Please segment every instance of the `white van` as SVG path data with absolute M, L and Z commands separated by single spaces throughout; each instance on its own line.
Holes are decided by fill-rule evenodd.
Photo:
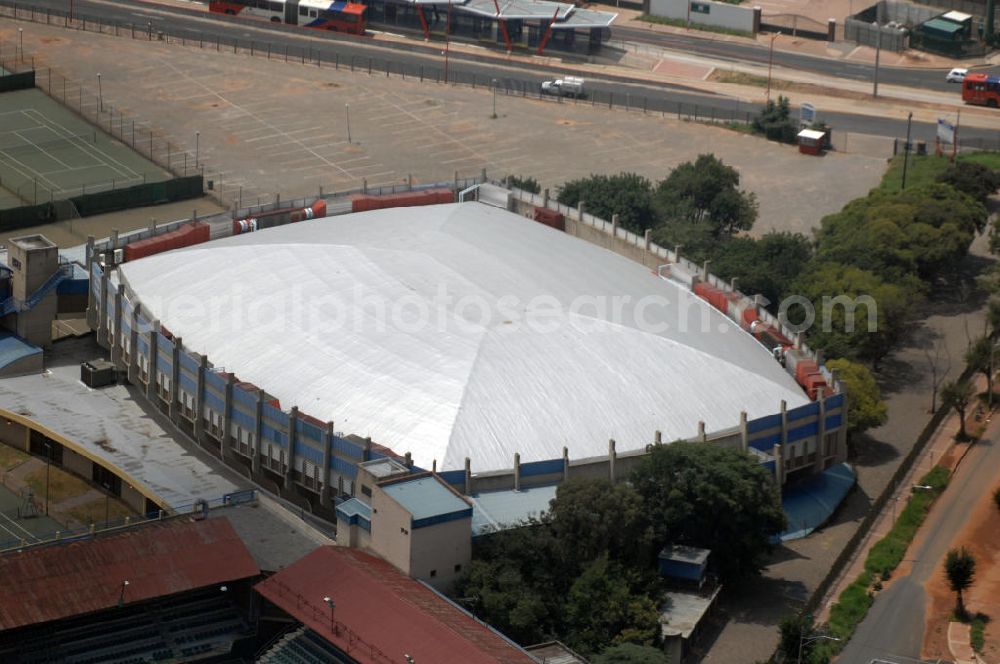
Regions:
M 558 96 L 581 97 L 585 96 L 584 85 L 585 82 L 583 78 L 570 76 L 550 81 L 544 81 L 541 85 L 542 92 L 548 94 Z

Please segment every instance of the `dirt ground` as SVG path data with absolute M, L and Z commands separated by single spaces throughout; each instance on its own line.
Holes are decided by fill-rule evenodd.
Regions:
M 965 603 L 970 614 L 982 613 L 991 618 L 985 629 L 984 657 L 987 662 L 1000 662 L 1000 512 L 990 493 L 983 496 L 964 528 L 951 544 L 952 549 L 962 546 L 967 547 L 976 560 L 976 573 L 972 586 L 965 594 Z M 922 657 L 929 659 L 940 658 L 950 660 L 952 656 L 948 648 L 947 633 L 949 619 L 955 608 L 955 592 L 951 592 L 943 568 L 924 585 L 928 600 L 925 616 L 926 623 Z

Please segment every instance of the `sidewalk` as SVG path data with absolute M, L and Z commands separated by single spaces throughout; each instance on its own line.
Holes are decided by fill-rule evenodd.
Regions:
M 842 591 L 864 571 L 864 564 L 870 549 L 891 530 L 896 518 L 901 514 L 919 479 L 937 465 L 948 467 L 952 474 L 971 447 L 971 443 L 956 443 L 954 439 L 959 430 L 959 417 L 953 412 L 944 419 L 918 459 L 904 477 L 862 541 L 850 561 L 822 599 L 819 610 L 815 618 L 818 624 L 828 622 L 831 607 L 835 604 Z M 975 419 L 974 410 L 967 419 L 966 427 L 971 434 L 982 422 Z M 980 373 L 972 380 L 978 391 L 986 391 L 986 380 Z M 997 411 L 998 403 L 994 408 L 994 416 Z

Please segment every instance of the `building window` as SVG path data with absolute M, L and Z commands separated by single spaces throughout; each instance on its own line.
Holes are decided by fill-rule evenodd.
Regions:
M 17 270 L 21 270 L 22 266 L 22 265 L 19 259 L 15 258 L 11 258 L 11 264 L 13 268 Z
M 462 568 L 462 565 L 460 564 L 455 564 L 454 567 L 454 572 L 457 573 L 461 572 Z
M 371 488 L 365 485 L 361 485 L 361 490 L 362 494 L 368 497 L 372 497 L 372 492 Z
M 435 570 L 431 570 L 430 573 L 430 578 L 435 578 L 437 573 L 437 571 Z

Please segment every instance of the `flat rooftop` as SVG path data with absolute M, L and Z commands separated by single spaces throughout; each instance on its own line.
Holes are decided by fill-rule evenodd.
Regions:
M 54 248 L 57 246 L 43 235 L 36 234 L 12 238 L 11 237 L 10 242 L 28 250 L 35 249 L 41 249 Z
M 471 506 L 453 492 L 439 479 L 433 476 L 426 476 L 413 479 L 407 479 L 380 486 L 385 493 L 402 506 L 410 513 L 415 524 L 420 521 L 464 511 L 472 511 Z
M 238 484 L 234 473 L 215 470 L 196 454 L 182 446 L 134 400 L 125 386 L 115 385 L 91 390 L 80 381 L 80 362 L 92 360 L 104 352 L 93 343 L 92 338 L 61 341 L 55 345 L 48 370 L 42 374 L 0 380 L 0 407 L 38 423 L 82 448 L 85 453 L 97 457 L 122 470 L 136 483 L 144 487 L 171 508 L 188 509 L 196 499 L 216 499 L 227 493 L 251 486 L 246 480 Z

